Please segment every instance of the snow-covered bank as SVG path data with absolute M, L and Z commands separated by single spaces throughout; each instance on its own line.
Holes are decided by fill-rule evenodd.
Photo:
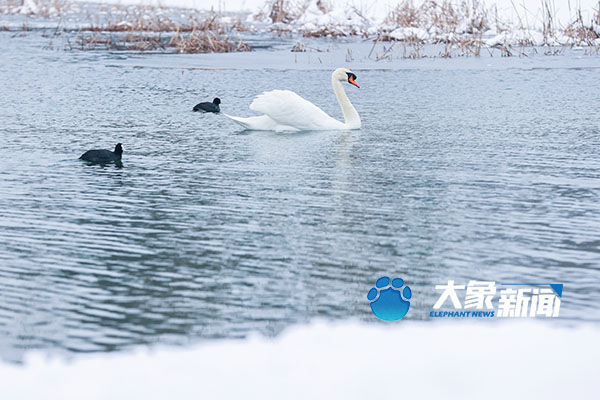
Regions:
M 289 329 L 274 341 L 257 336 L 244 341 L 228 340 L 207 343 L 189 348 L 163 348 L 116 354 L 81 355 L 71 362 L 46 358 L 40 354 L 30 354 L 24 366 L 0 364 L 0 397 L 8 399 L 111 399 L 218 398 L 305 399 L 320 398 L 351 399 L 400 397 L 454 399 L 502 399 L 526 396 L 532 399 L 562 398 L 595 399 L 600 388 L 597 378 L 597 362 L 600 357 L 600 347 L 596 345 L 599 329 L 597 325 L 585 325 L 574 328 L 552 326 L 552 322 L 479 323 L 464 321 L 446 324 L 403 322 L 395 324 L 367 325 L 352 322 L 336 323 L 321 323 Z
M 506 40 L 523 43 L 528 41 L 535 45 L 548 44 L 544 37 L 550 37 L 557 44 L 567 43 L 570 38 L 564 34 L 572 24 L 579 24 L 590 28 L 600 37 L 600 0 L 553 1 L 549 0 L 522 0 L 518 1 L 480 0 L 466 2 L 459 0 L 380 0 L 375 2 L 363 0 L 99 0 L 98 3 L 132 5 L 148 5 L 160 7 L 176 7 L 224 12 L 250 13 L 248 23 L 258 22 L 268 25 L 275 24 L 278 29 L 284 28 L 301 33 L 325 33 L 343 35 L 360 35 L 387 32 L 395 39 L 402 40 L 408 37 L 415 37 L 421 40 L 449 40 L 448 34 L 472 33 L 474 22 L 480 24 L 481 31 L 491 37 L 495 43 Z M 443 24 L 450 25 L 443 33 Z M 402 13 L 400 21 L 394 17 Z M 25 0 L 30 3 L 36 0 Z
M 401 42 L 410 47 L 408 51 L 404 48 L 402 57 L 415 58 L 430 56 L 481 55 L 481 49 L 499 48 L 502 55 L 525 54 L 522 50 L 516 50 L 511 47 L 544 46 L 554 47 L 569 46 L 592 46 L 591 54 L 596 54 L 600 48 L 600 0 L 581 0 L 557 3 L 551 0 L 525 0 L 517 2 L 505 2 L 494 0 L 461 1 L 457 0 L 386 0 L 379 2 L 369 2 L 357 0 L 99 0 L 101 5 L 70 0 L 0 0 L 0 13 L 55 18 L 58 22 L 56 28 L 99 31 L 158 32 L 189 32 L 207 29 L 197 28 L 204 23 L 198 12 L 209 13 L 210 29 L 220 33 L 236 31 L 316 37 L 363 37 L 377 42 L 384 41 Z M 421 48 L 423 44 L 444 45 L 445 49 L 435 54 L 424 53 Z M 73 15 L 87 16 L 88 22 L 77 20 Z M 145 44 L 140 49 L 156 49 Z M 10 24 L 4 23 L 5 29 L 12 29 Z M 557 49 L 543 53 L 556 54 Z
M 463 1 L 455 0 L 389 0 L 374 2 L 343 0 L 311 0 L 307 1 L 275 0 L 266 3 L 260 10 L 249 17 L 248 21 L 257 20 L 266 25 L 273 24 L 275 30 L 298 32 L 308 36 L 340 36 L 357 35 L 382 39 L 429 43 L 479 41 L 488 46 L 503 45 L 560 45 L 569 44 L 600 45 L 600 0 L 583 0 L 575 2 L 563 2 L 557 6 L 554 1 L 544 0 L 509 2 L 490 0 Z
M 598 6 L 598 0 L 545 1 L 541 0 L 525 0 L 513 1 L 491 0 L 478 0 L 474 4 L 481 4 L 484 8 L 497 11 L 499 19 L 509 22 L 527 24 L 532 28 L 541 29 L 544 22 L 544 11 L 545 3 L 549 6 L 556 23 L 565 26 L 576 18 L 579 10 L 581 10 L 583 19 L 589 22 Z M 375 23 L 382 22 L 385 17 L 400 4 L 405 0 L 380 0 L 376 1 L 356 0 L 283 0 L 292 8 L 304 8 L 304 19 L 323 18 L 322 14 L 328 14 L 325 18 L 338 23 L 344 20 L 344 11 L 357 11 L 363 16 L 370 19 Z M 255 13 L 271 5 L 275 0 L 95 0 L 94 2 L 106 4 L 137 5 L 144 5 L 168 7 L 175 7 L 226 12 L 250 12 Z M 417 8 L 431 0 L 411 0 L 410 3 Z M 90 2 L 90 0 L 73 0 L 79 2 Z M 320 3 L 323 7 L 318 7 L 316 3 Z M 323 13 L 320 9 L 330 11 Z M 462 1 L 454 1 L 455 5 Z M 444 3 L 443 0 L 436 3 Z
M 377 1 L 353 0 L 285 0 L 281 3 L 288 8 L 302 10 L 299 17 L 306 21 L 313 20 L 317 22 L 340 23 L 357 15 L 360 19 L 355 19 L 356 23 L 365 22 L 364 18 L 374 24 L 384 24 L 391 12 L 398 8 L 404 8 L 416 10 L 420 8 L 431 8 L 434 4 L 444 8 L 447 12 L 450 5 L 456 10 L 463 8 L 478 9 L 485 10 L 490 16 L 508 25 L 517 27 L 540 30 L 547 21 L 546 16 L 548 12 L 552 15 L 554 23 L 563 27 L 575 20 L 580 12 L 584 21 L 588 23 L 593 19 L 600 4 L 597 0 L 550 1 L 546 0 L 521 0 L 517 1 L 485 0 L 468 1 L 454 0 L 381 0 Z M 263 3 L 262 7 L 268 7 L 278 0 L 248 0 L 257 5 Z M 195 0 L 163 0 L 164 5 L 174 2 Z M 242 0 L 232 0 L 224 3 L 236 3 Z

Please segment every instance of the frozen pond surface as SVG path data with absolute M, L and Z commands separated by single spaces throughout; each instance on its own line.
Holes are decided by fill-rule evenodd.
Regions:
M 374 322 L 365 294 L 381 274 L 402 276 L 414 291 L 409 318 L 424 320 L 438 296 L 432 286 L 453 279 L 462 283 L 472 279 L 519 282 L 561 282 L 566 284 L 560 318 L 570 321 L 600 320 L 600 112 L 598 107 L 599 57 L 574 53 L 558 57 L 410 60 L 378 63 L 361 61 L 356 52 L 346 63 L 347 49 L 334 47 L 331 53 L 292 53 L 276 49 L 244 54 L 206 55 L 151 55 L 44 51 L 44 41 L 34 34 L 19 38 L 0 32 L 0 78 L 4 100 L 0 113 L 0 357 L 18 361 L 26 349 L 59 349 L 76 352 L 116 350 L 143 343 L 186 343 L 208 338 L 242 337 L 255 330 L 272 336 L 291 324 L 319 317 Z M 329 84 L 331 69 L 345 64 L 355 71 L 361 88 L 345 88 L 364 121 L 362 131 L 285 133 L 245 132 L 222 116 L 191 113 L 193 104 L 220 96 L 223 111 L 238 116 L 252 115 L 247 108 L 255 94 L 274 88 L 294 90 L 339 119 L 340 113 Z M 116 142 L 124 143 L 123 168 L 88 166 L 76 159 L 88 148 L 113 148 Z

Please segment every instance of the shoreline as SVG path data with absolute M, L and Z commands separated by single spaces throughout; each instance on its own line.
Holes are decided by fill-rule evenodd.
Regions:
M 566 48 L 583 48 L 586 55 L 600 55 L 600 1 L 590 21 L 586 22 L 579 9 L 578 19 L 563 27 L 558 27 L 548 6 L 543 31 L 521 26 L 516 28 L 514 23 L 502 21 L 481 3 L 476 1 L 468 5 L 455 6 L 452 2 L 426 2 L 418 7 L 408 0 L 401 1 L 391 12 L 377 22 L 364 16 L 356 8 L 340 15 L 337 9 L 329 8 L 320 1 L 308 1 L 301 10 L 293 9 L 288 1 L 273 0 L 255 13 L 203 11 L 196 9 L 138 5 L 117 5 L 96 3 L 42 0 L 4 0 L 0 5 L 0 31 L 23 32 L 34 30 L 52 30 L 49 47 L 54 47 L 56 39 L 63 39 L 62 48 L 66 50 L 153 51 L 183 53 L 202 53 L 252 51 L 247 39 L 255 36 L 294 39 L 297 43 L 289 50 L 293 52 L 322 51 L 308 44 L 313 39 L 327 39 L 335 42 L 357 40 L 372 43 L 374 49 L 379 46 L 382 52 L 375 59 L 442 57 L 494 55 L 507 56 L 525 56 L 537 53 L 556 55 L 564 53 Z

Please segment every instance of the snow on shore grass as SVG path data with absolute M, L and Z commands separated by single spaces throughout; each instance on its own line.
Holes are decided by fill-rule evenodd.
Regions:
M 581 325 L 575 328 L 557 327 L 545 322 L 527 322 L 497 323 L 458 321 L 451 323 L 423 323 L 405 321 L 394 324 L 367 325 L 354 322 L 322 323 L 290 328 L 274 340 L 256 336 L 246 340 L 225 340 L 209 342 L 187 348 L 140 348 L 136 351 L 109 354 L 79 355 L 69 362 L 59 359 L 48 359 L 40 353 L 29 354 L 24 365 L 0 364 L 0 397 L 7 399 L 122 399 L 207 398 L 230 399 L 248 398 L 275 399 L 359 399 L 372 398 L 501 399 L 526 397 L 530 399 L 563 398 L 594 398 L 599 388 L 597 378 L 597 361 L 600 357 L 600 349 L 597 345 L 598 325 Z
M 312 36 L 347 36 L 352 35 L 375 36 L 389 40 L 404 40 L 431 43 L 446 41 L 486 40 L 485 45 L 503 43 L 522 45 L 561 45 L 566 44 L 589 45 L 600 45 L 600 0 L 583 0 L 572 7 L 565 5 L 557 7 L 555 2 L 548 0 L 512 2 L 475 0 L 471 1 L 453 0 L 387 0 L 370 4 L 358 1 L 343 1 L 313 0 L 307 1 L 271 0 L 249 17 L 248 21 L 257 20 L 266 25 L 272 24 L 274 29 L 286 30 Z
M 51 29 L 50 42 L 45 48 L 61 48 L 65 50 L 79 50 L 174 51 L 184 53 L 204 53 L 250 51 L 251 47 L 240 38 L 230 33 L 247 31 L 240 19 L 213 12 L 191 9 L 166 8 L 143 5 L 132 6 L 110 5 L 94 3 L 75 3 L 62 0 L 23 0 L 20 6 L 16 4 L 21 0 L 0 0 L 0 14 L 10 14 L 25 15 L 27 19 L 18 20 L 10 25 L 0 25 L 0 30 L 10 30 Z M 55 22 L 41 23 L 40 18 Z
M 198 30 L 206 31 L 198 17 L 200 11 L 210 9 L 214 23 L 211 29 L 219 33 L 238 31 L 272 32 L 277 35 L 292 34 L 310 37 L 346 37 L 351 36 L 367 38 L 376 42 L 403 42 L 403 56 L 413 58 L 429 56 L 480 55 L 482 49 L 497 48 L 502 55 L 526 54 L 521 50 L 515 50 L 513 46 L 590 46 L 596 48 L 588 54 L 598 53 L 600 46 L 600 0 L 582 0 L 558 4 L 551 0 L 524 0 L 517 2 L 507 2 L 488 0 L 386 0 L 375 2 L 356 0 L 221 0 L 198 1 L 194 0 L 122 0 L 124 5 L 118 0 L 98 0 L 103 3 L 120 4 L 99 6 L 88 3 L 74 3 L 69 0 L 0 0 L 0 13 L 19 13 L 27 15 L 60 18 L 67 14 L 91 15 L 96 13 L 96 20 L 102 22 L 77 28 L 90 31 L 171 32 L 192 32 Z M 429 54 L 421 49 L 424 44 L 446 45 L 439 53 Z M 552 55 L 558 51 L 543 52 Z

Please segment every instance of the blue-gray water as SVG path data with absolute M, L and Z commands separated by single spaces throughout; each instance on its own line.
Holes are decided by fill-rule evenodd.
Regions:
M 560 320 L 600 320 L 600 122 L 597 57 L 537 57 L 535 68 L 527 58 L 403 61 L 394 65 L 350 63 L 362 88 L 345 88 L 364 121 L 361 131 L 285 133 L 245 132 L 222 116 L 191 113 L 193 104 L 220 96 L 225 113 L 249 116 L 248 104 L 262 90 L 281 88 L 293 89 L 338 118 L 340 113 L 329 85 L 330 68 L 316 66 L 247 70 L 242 62 L 230 69 L 208 70 L 189 67 L 210 59 L 227 67 L 240 56 L 147 55 L 45 51 L 39 37 L 10 38 L 14 33 L 0 33 L 0 78 L 4 100 L 0 112 L 0 357 L 18 361 L 26 349 L 79 352 L 117 350 L 144 343 L 187 343 L 209 338 L 242 337 L 253 330 L 272 335 L 289 325 L 318 317 L 332 319 L 358 318 L 376 324 L 365 295 L 380 275 L 402 276 L 414 291 L 409 319 L 426 319 L 438 295 L 433 286 L 453 279 L 462 284 L 472 279 L 518 282 L 553 282 L 565 284 Z M 88 166 L 77 159 L 87 148 L 113 148 L 118 141 L 124 144 L 123 168 Z

